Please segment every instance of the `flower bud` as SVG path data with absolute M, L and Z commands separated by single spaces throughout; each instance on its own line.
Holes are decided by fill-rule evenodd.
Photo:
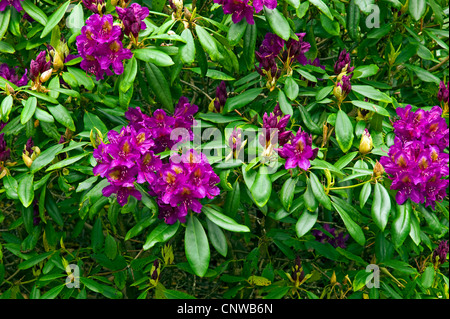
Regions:
M 13 95 L 15 92 L 13 88 L 7 83 L 6 84 L 6 94 L 9 95 Z
M 373 170 L 373 177 L 377 178 L 378 177 L 382 176 L 384 173 L 384 168 L 381 163 L 380 164 L 377 160 Z
M 94 148 L 97 148 L 102 142 L 103 144 L 103 137 L 101 132 L 96 128 L 93 129 L 91 129 L 90 136 L 90 140 Z M 95 129 L 95 131 L 93 130 Z
M 43 83 L 49 80 L 52 74 L 53 70 L 54 69 L 50 69 L 46 71 L 41 74 L 39 79 L 40 83 Z
M 22 158 L 25 164 L 29 169 L 30 167 L 33 162 L 33 161 L 27 154 L 23 153 L 22 154 Z
M 361 137 L 359 148 L 360 153 L 364 155 L 365 154 L 369 153 L 372 149 L 373 147 L 373 143 L 372 138 L 368 130 L 366 129 L 365 129 Z

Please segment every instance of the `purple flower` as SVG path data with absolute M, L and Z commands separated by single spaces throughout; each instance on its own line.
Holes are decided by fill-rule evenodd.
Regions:
M 82 0 L 83 3 L 86 8 L 87 9 L 97 14 L 99 13 L 103 14 L 105 9 L 106 9 L 104 0 Z
M 20 12 L 22 9 L 21 3 L 20 2 L 24 0 L 0 0 L 0 12 L 5 10 L 7 6 L 11 6 L 15 8 L 16 10 Z
M 137 190 L 133 187 L 127 187 L 110 185 L 105 187 L 102 191 L 103 196 L 108 197 L 115 193 L 117 197 L 117 202 L 122 206 L 123 206 L 127 203 L 129 195 L 134 197 L 138 200 L 142 200 L 142 194 Z
M 254 8 L 250 5 L 249 5 L 247 0 L 214 0 L 215 3 L 219 3 L 223 5 L 223 10 L 225 14 L 232 14 L 232 20 L 235 24 L 240 22 L 244 17 L 248 24 L 254 24 L 254 20 L 253 15 Z
M 242 132 L 240 128 L 236 129 L 237 128 L 234 128 L 228 140 L 228 144 L 230 148 L 231 148 L 233 152 L 239 151 L 241 148 L 242 143 L 241 136 Z
M 334 92 L 337 98 L 342 100 L 351 92 L 351 88 L 350 77 L 346 75 L 344 75 L 339 82 L 337 82 Z
M 4 133 L 1 133 L 0 136 L 0 162 L 4 162 L 10 158 L 10 150 L 11 149 L 7 148 L 6 142 L 4 138 Z
M 352 73 L 354 69 L 355 68 L 350 66 L 351 60 L 350 55 L 345 49 L 340 52 L 338 59 L 335 64 L 334 67 L 334 71 L 336 75 L 340 75 L 344 70 L 350 77 L 351 78 L 352 76 L 351 71 Z
M 276 8 L 277 6 L 277 0 L 254 0 L 253 2 L 253 6 L 255 9 L 256 13 L 258 13 L 263 10 L 263 8 L 265 5 L 268 9 L 272 10 Z
M 158 204 L 164 209 L 158 218 L 164 218 L 166 223 L 172 223 L 178 220 L 185 223 L 185 217 L 190 210 L 200 214 L 202 206 L 199 200 L 206 197 L 211 199 L 218 195 L 220 191 L 216 184 L 221 181 L 218 176 L 213 171 L 205 155 L 192 149 L 181 155 L 176 154 L 170 157 L 169 163 L 163 165 L 161 175 L 155 183 L 153 190 L 158 195 Z M 169 204 L 172 209 L 167 209 Z
M 326 233 L 319 230 L 313 230 L 312 233 L 315 236 L 316 240 L 322 243 L 329 243 L 335 248 L 339 247 L 343 249 L 347 248 L 346 247 L 346 243 L 349 237 L 348 233 L 345 235 L 341 232 L 337 234 L 336 235 L 336 230 L 335 228 L 331 228 L 328 224 L 324 224 L 323 228 L 326 232 Z
M 260 144 L 266 148 L 277 143 L 281 146 L 287 143 L 291 139 L 292 135 L 291 131 L 285 130 L 290 118 L 290 115 L 283 115 L 280 109 L 278 103 L 274 109 L 275 110 L 268 115 L 266 112 L 263 116 L 263 128 L 262 133 L 259 137 Z
M 404 108 L 397 108 L 398 120 L 393 123 L 395 138 L 394 143 L 390 148 L 387 156 L 381 157 L 380 161 L 392 182 L 391 189 L 398 190 L 395 201 L 400 205 L 409 199 L 416 203 L 425 203 L 426 206 L 430 206 L 434 209 L 436 201 L 442 201 L 445 196 L 449 181 L 443 178 L 449 174 L 448 162 L 450 156 L 443 151 L 449 146 L 448 129 L 445 120 L 441 117 L 442 111 L 437 105 L 429 111 L 419 110 L 412 112 L 410 104 Z
M 293 137 L 290 144 L 286 144 L 280 149 L 276 149 L 281 157 L 286 159 L 285 168 L 290 169 L 296 167 L 298 167 L 304 170 L 308 170 L 310 166 L 310 161 L 316 157 L 318 152 L 318 148 L 312 149 L 312 140 L 311 135 L 303 131 L 302 132 L 300 127 L 295 137 Z
M 225 81 L 221 81 L 221 82 L 219 85 L 216 90 L 216 97 L 214 100 L 214 110 L 218 113 L 220 113 L 225 105 L 226 104 L 227 96 L 226 82 Z
M 301 260 L 299 256 L 296 256 L 295 260 L 294 265 L 292 268 L 292 273 L 291 277 L 293 281 L 297 284 L 298 284 L 303 281 L 304 277 L 305 279 L 305 274 L 303 270 Z
M 122 20 L 123 25 L 124 29 L 124 33 L 129 36 L 133 35 L 134 38 L 137 38 L 140 30 L 145 30 L 146 25 L 143 21 L 149 14 L 149 9 L 146 7 L 141 7 L 138 3 L 134 3 L 129 7 L 125 9 L 120 7 L 116 7 L 117 12 L 120 20 Z
M 91 74 L 95 74 L 97 80 L 103 79 L 104 74 L 109 75 L 115 74 L 119 75 L 123 73 L 123 60 L 132 58 L 132 54 L 130 50 L 123 47 L 122 40 L 123 36 L 121 28 L 113 24 L 113 18 L 110 14 L 102 17 L 98 14 L 94 14 L 87 19 L 86 25 L 82 27 L 80 35 L 76 39 L 77 49 L 83 60 L 80 65 L 81 68 Z M 110 69 L 112 67 L 114 74 Z
M 443 81 L 440 81 L 439 89 L 437 97 L 439 101 L 447 104 L 448 106 L 449 102 L 449 96 L 450 86 L 450 82 L 448 82 L 446 86 Z
M 434 263 L 438 262 L 439 264 L 443 264 L 446 260 L 447 259 L 447 255 L 449 252 L 449 245 L 447 240 L 444 240 L 440 242 L 437 248 L 433 251 L 432 260 Z M 439 256 L 439 260 L 438 258 Z
M 25 86 L 28 82 L 27 74 L 28 70 L 26 69 L 25 68 L 25 72 L 21 78 L 19 80 L 19 76 L 16 73 L 16 71 L 17 67 L 11 68 L 5 63 L 4 64 L 0 64 L 0 76 L 4 78 L 10 82 L 18 86 L 18 87 L 23 86 Z
M 47 61 L 46 56 L 46 51 L 41 51 L 36 58 L 36 59 L 31 61 L 30 66 L 30 77 L 32 81 L 36 84 L 37 83 L 44 82 L 46 81 L 41 81 L 40 76 L 45 72 L 51 69 L 51 60 Z
M 31 137 L 27 140 L 27 141 L 26 145 L 24 147 L 23 154 L 28 154 L 26 155 L 31 156 L 33 152 L 32 146 L 33 148 L 34 144 L 34 143 Z

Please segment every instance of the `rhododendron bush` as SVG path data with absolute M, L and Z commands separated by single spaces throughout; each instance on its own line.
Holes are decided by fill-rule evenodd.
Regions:
M 67 0 L 0 0 L 0 299 L 90 298 L 165 299 L 179 298 L 226 299 L 395 299 L 448 298 L 449 146 L 448 2 L 441 0 L 167 0 Z

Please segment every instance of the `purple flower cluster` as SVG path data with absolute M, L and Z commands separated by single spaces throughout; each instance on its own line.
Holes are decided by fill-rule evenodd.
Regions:
M 131 123 L 117 132 L 112 130 L 108 134 L 109 145 L 102 142 L 95 150 L 93 155 L 98 164 L 94 167 L 94 174 L 108 179 L 110 185 L 103 188 L 103 196 L 109 196 L 116 192 L 118 203 L 122 206 L 126 204 L 129 196 L 133 196 L 140 200 L 142 196 L 140 192 L 134 188 L 134 183 L 141 184 L 147 182 L 150 188 L 149 195 L 156 196 L 160 210 L 159 217 L 169 224 L 173 223 L 177 220 L 184 222 L 189 209 L 199 213 L 202 206 L 198 200 L 205 197 L 212 198 L 219 194 L 219 189 L 215 185 L 220 181 L 218 177 L 213 171 L 204 155 L 193 150 L 186 152 L 181 156 L 177 154 L 170 157 L 167 163 L 163 162 L 157 154 L 173 147 L 177 143 L 192 140 L 193 136 L 192 126 L 196 124 L 193 115 L 198 111 L 198 106 L 190 104 L 187 98 L 182 97 L 176 106 L 173 116 L 167 115 L 165 111 L 161 109 L 155 111 L 151 117 L 143 113 L 139 107 L 130 109 L 124 114 Z
M 0 65 L 0 76 L 4 78 L 10 82 L 18 86 L 18 87 L 26 85 L 28 82 L 27 73 L 28 69 L 25 69 L 25 72 L 21 78 L 20 79 L 16 72 L 17 68 L 18 67 L 11 68 L 5 63 L 1 64 Z
M 313 65 L 325 69 L 325 67 L 321 65 L 318 58 L 313 61 L 307 59 L 305 53 L 309 51 L 311 45 L 307 42 L 303 40 L 306 34 L 307 33 L 298 33 L 296 34 L 299 40 L 289 39 L 289 41 L 285 41 L 274 33 L 267 33 L 258 51 L 255 52 L 257 61 L 259 62 L 259 66 L 255 66 L 258 73 L 263 76 L 267 76 L 271 79 L 276 79 L 280 77 L 283 69 L 278 66 L 277 61 L 282 61 L 283 67 L 290 68 L 293 62 L 296 61 L 302 65 Z
M 47 60 L 47 55 L 46 51 L 41 51 L 36 58 L 36 59 L 31 61 L 30 66 L 30 78 L 33 83 L 32 89 L 39 90 L 41 84 L 47 81 L 50 77 L 53 71 L 52 68 L 52 64 L 51 60 Z
M 224 14 L 232 14 L 232 20 L 235 24 L 240 22 L 244 17 L 248 24 L 254 24 L 254 13 L 258 13 L 263 10 L 264 6 L 271 10 L 275 9 L 277 6 L 277 0 L 253 0 L 250 5 L 248 0 L 214 0 L 214 3 L 222 4 Z
M 82 0 L 83 3 L 86 8 L 94 13 L 99 14 L 103 14 L 105 9 L 106 9 L 105 2 L 104 0 Z
M 4 138 L 4 133 L 1 133 L 0 136 L 0 162 L 4 162 L 10 158 L 10 150 L 11 149 L 7 148 L 6 142 Z
M 160 208 L 160 218 L 164 218 L 166 223 L 172 224 L 178 220 L 184 223 L 189 209 L 200 214 L 202 206 L 199 200 L 206 197 L 211 199 L 220 194 L 220 189 L 215 185 L 220 182 L 219 178 L 214 172 L 206 157 L 203 153 L 197 153 L 195 150 L 191 149 L 181 155 L 177 154 L 170 156 L 169 163 L 163 164 L 159 177 L 154 184 L 152 191 L 157 195 L 158 199 L 157 201 Z
M 392 180 L 391 189 L 397 190 L 396 201 L 400 206 L 409 198 L 416 203 L 421 203 L 425 202 L 426 206 L 431 206 L 434 210 L 436 201 L 442 201 L 446 194 L 446 189 L 449 181 L 444 179 L 449 173 L 449 155 L 443 152 L 449 145 L 449 130 L 445 120 L 441 117 L 442 109 L 438 106 L 433 107 L 430 111 L 419 109 L 414 112 L 409 104 L 404 108 L 397 108 L 396 112 L 399 119 L 393 123 L 395 138 L 394 144 L 390 147 L 388 156 L 381 157 L 380 162 Z
M 15 8 L 16 10 L 20 12 L 22 10 L 21 1 L 24 1 L 22 0 L 0 0 L 0 12 L 5 10 L 7 6 L 11 6 Z
M 433 251 L 432 260 L 435 263 L 443 264 L 446 261 L 447 255 L 449 252 L 449 245 L 447 240 L 444 240 L 440 242 L 437 248 Z M 436 258 L 440 257 L 439 258 L 439 259 Z
M 141 7 L 138 3 L 134 3 L 126 9 L 119 7 L 115 7 L 118 14 L 119 19 L 122 20 L 125 35 L 132 36 L 137 39 L 139 32 L 146 29 L 146 25 L 143 21 L 149 14 L 149 9 L 146 7 Z
M 94 14 L 87 19 L 86 24 L 81 30 L 81 35 L 77 36 L 76 43 L 79 54 L 84 58 L 80 65 L 83 70 L 96 75 L 97 80 L 103 79 L 105 73 L 109 76 L 115 74 L 120 75 L 124 72 L 123 60 L 132 58 L 132 52 L 128 49 L 124 48 L 122 40 L 124 36 L 120 27 L 113 24 L 113 16 L 109 14 L 102 17 L 98 14 Z M 111 66 L 113 71 L 110 70 Z
M 328 234 L 325 233 L 319 230 L 313 230 L 312 233 L 315 236 L 316 240 L 322 243 L 329 243 L 335 248 L 339 247 L 343 249 L 347 248 L 346 247 L 346 243 L 349 237 L 349 234 L 345 235 L 341 232 L 337 234 L 336 235 L 336 230 L 335 228 L 331 228 L 328 224 L 324 224 L 323 228 Z
M 437 97 L 439 101 L 448 107 L 449 103 L 450 87 L 450 82 L 448 82 L 446 86 L 443 81 L 441 81 L 439 87 L 439 89 Z
M 349 74 L 350 79 L 353 75 L 352 73 L 355 67 L 350 67 L 351 59 L 350 55 L 345 49 L 340 52 L 338 59 L 335 63 L 334 67 L 334 71 L 337 76 L 338 75 L 342 73 Z
M 263 116 L 263 127 L 262 134 L 258 136 L 260 144 L 266 148 L 277 143 L 281 146 L 285 145 L 292 137 L 292 132 L 285 129 L 290 119 L 290 115 L 284 115 L 281 110 L 278 103 L 272 112 L 268 116 L 267 111 Z
M 216 90 L 216 96 L 214 100 L 213 99 L 214 108 L 211 110 L 214 112 L 221 113 L 222 110 L 226 103 L 227 99 L 227 92 L 226 85 L 225 81 L 221 81 L 219 85 Z
M 295 136 L 291 140 L 289 144 L 285 144 L 281 149 L 276 149 L 281 157 L 286 159 L 285 169 L 289 169 L 293 168 L 298 167 L 304 170 L 308 170 L 311 165 L 310 161 L 315 159 L 318 153 L 318 148 L 312 148 L 312 140 L 311 135 L 303 131 L 302 132 L 300 127 Z

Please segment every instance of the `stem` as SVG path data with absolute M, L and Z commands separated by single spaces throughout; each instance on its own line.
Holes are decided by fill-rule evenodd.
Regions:
M 328 190 L 334 190 L 345 189 L 358 187 L 367 183 L 373 180 L 371 179 L 369 180 L 368 180 L 364 182 L 357 184 L 348 186 L 336 187 L 328 188 Z

